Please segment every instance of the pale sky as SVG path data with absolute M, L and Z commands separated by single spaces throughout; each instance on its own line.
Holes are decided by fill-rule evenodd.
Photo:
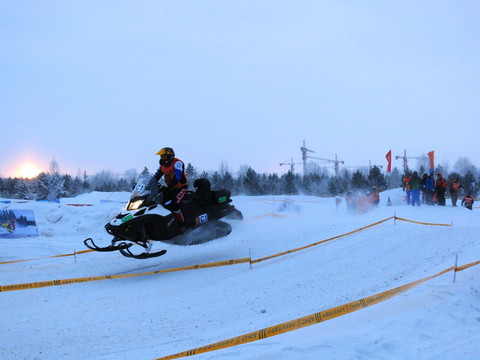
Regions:
M 308 1 L 197 1 L 126 1 L 118 0 L 46 1 L 0 0 L 0 121 L 2 129 L 0 176 L 12 176 L 24 162 L 29 161 L 45 171 L 54 157 L 62 171 L 75 175 L 81 170 L 91 174 L 103 170 L 119 173 L 135 168 L 140 172 L 145 165 L 154 171 L 158 165 L 157 151 L 164 146 L 173 147 L 178 157 L 201 170 L 217 170 L 223 160 L 234 173 L 243 165 L 250 165 L 258 172 L 285 172 L 289 168 L 279 162 L 301 162 L 300 148 L 304 139 L 316 157 L 344 160 L 346 166 L 367 166 L 369 162 L 386 165 L 385 155 L 391 148 L 393 155 L 419 156 L 435 150 L 437 164 L 448 161 L 451 167 L 459 157 L 467 157 L 480 168 L 478 119 L 480 112 L 480 2 L 459 0 L 399 1 L 316 0 Z M 392 165 L 402 169 L 402 160 L 394 160 Z

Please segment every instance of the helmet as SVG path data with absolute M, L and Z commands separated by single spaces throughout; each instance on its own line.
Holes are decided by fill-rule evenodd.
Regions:
M 438 176 L 442 176 L 442 173 L 440 172 L 436 175 Z
M 175 154 L 172 148 L 166 147 L 158 151 L 158 152 L 155 154 L 160 156 L 160 165 L 167 165 L 171 163 L 175 156 Z

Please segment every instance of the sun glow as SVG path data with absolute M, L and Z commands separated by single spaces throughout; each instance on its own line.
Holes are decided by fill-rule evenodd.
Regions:
M 19 170 L 19 174 L 21 178 L 31 179 L 36 177 L 41 171 L 40 169 L 39 169 L 34 165 L 30 163 L 26 163 L 22 165 Z

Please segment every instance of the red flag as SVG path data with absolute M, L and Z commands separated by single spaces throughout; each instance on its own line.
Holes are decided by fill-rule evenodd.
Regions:
M 429 173 L 433 173 L 434 171 L 434 151 L 432 151 L 428 153 L 429 163 Z
M 387 168 L 386 172 L 391 172 L 391 161 L 392 159 L 391 150 L 386 154 L 386 158 L 388 162 Z

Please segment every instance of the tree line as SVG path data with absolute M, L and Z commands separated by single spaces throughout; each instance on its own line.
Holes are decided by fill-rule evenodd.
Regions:
M 195 178 L 207 178 L 210 182 L 213 189 L 224 188 L 230 190 L 233 195 L 274 195 L 299 194 L 325 196 L 343 195 L 348 191 L 359 192 L 369 192 L 374 185 L 379 189 L 393 189 L 401 186 L 403 174 L 396 167 L 389 173 L 383 173 L 379 167 L 361 168 L 354 171 L 343 169 L 337 176 L 330 174 L 329 168 L 323 168 L 313 164 L 309 165 L 305 177 L 290 171 L 281 175 L 274 173 L 259 173 L 249 166 L 242 166 L 235 176 L 229 171 L 227 164 L 222 163 L 218 171 L 210 172 L 200 172 L 189 162 L 185 169 L 192 191 Z M 120 191 L 131 192 L 139 173 L 134 169 L 129 170 L 120 176 L 107 171 L 103 171 L 94 175 L 89 175 L 85 172 L 75 177 L 67 174 L 61 175 L 57 164 L 53 161 L 48 172 L 43 172 L 33 179 L 13 178 L 0 178 L 0 197 L 30 200 L 48 200 L 75 196 L 93 191 L 109 192 Z M 448 166 L 438 166 L 435 173 L 442 172 L 445 179 L 449 182 L 454 179 L 459 179 L 465 191 L 477 195 L 479 174 L 478 170 L 467 161 L 468 166 L 463 168 L 456 166 L 455 171 L 448 172 Z M 420 177 L 427 172 L 424 165 L 420 165 L 415 169 L 406 171 L 417 171 Z

